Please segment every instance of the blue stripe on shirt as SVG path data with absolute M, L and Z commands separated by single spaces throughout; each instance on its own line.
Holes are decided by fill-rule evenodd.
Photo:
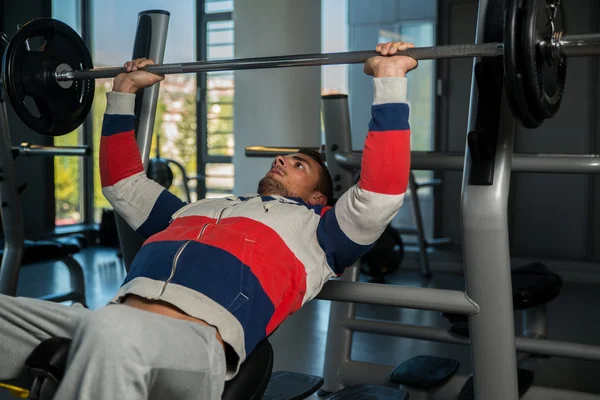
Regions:
M 372 105 L 372 118 L 369 125 L 369 132 L 379 131 L 407 130 L 410 128 L 409 121 L 409 106 L 405 103 L 390 103 L 388 104 Z
M 169 225 L 172 215 L 178 210 L 187 204 L 172 193 L 165 189 L 162 191 L 154 205 L 146 221 L 135 231 L 144 237 L 149 237 L 165 229 Z
M 136 117 L 133 115 L 116 115 L 108 114 L 104 116 L 102 131 L 102 136 L 110 136 L 112 135 L 131 131 L 135 129 L 135 125 Z
M 354 242 L 344 233 L 339 225 L 335 212 L 335 207 L 326 212 L 320 221 L 317 231 L 317 236 L 319 244 L 326 254 L 328 264 L 337 275 L 342 274 L 347 267 L 349 267 L 373 247 L 374 244 L 368 245 L 361 245 Z

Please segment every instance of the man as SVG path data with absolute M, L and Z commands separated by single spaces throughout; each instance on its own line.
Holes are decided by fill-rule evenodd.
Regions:
M 341 274 L 370 248 L 401 207 L 408 181 L 410 154 L 406 74 L 418 64 L 409 57 L 386 57 L 413 45 L 396 41 L 376 46 L 381 55 L 367 60 L 363 70 L 374 77 L 373 116 L 364 148 L 360 180 L 331 207 L 332 181 L 318 154 L 304 152 L 277 158 L 259 184 L 257 196 L 207 199 L 187 205 L 156 183 L 146 177 L 134 135 L 134 93 L 164 78 L 138 69 L 153 63 L 142 58 L 125 64 L 127 72 L 115 77 L 113 91 L 109 93 L 100 147 L 100 169 L 104 195 L 136 232 L 148 238 L 134 260 L 122 287 L 108 306 L 92 311 L 76 305 L 69 307 L 33 299 L 0 296 L 0 379 L 16 378 L 22 371 L 25 359 L 40 341 L 56 335 L 73 339 L 65 376 L 55 398 L 60 399 L 220 399 L 225 381 L 233 378 L 247 355 L 288 317 L 316 295 L 328 279 Z

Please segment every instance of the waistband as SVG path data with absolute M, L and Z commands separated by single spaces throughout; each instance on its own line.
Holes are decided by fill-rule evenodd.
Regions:
M 177 284 L 165 284 L 161 281 L 143 277 L 138 277 L 122 286 L 117 293 L 110 301 L 110 303 L 121 303 L 125 296 L 132 294 L 151 300 L 161 300 L 178 308 L 191 317 L 200 319 L 217 328 L 224 342 L 231 346 L 237 355 L 237 360 L 227 360 L 226 380 L 231 380 L 237 373 L 241 364 L 246 358 L 244 339 L 244 331 L 242 325 L 233 315 L 220 305 L 208 297 L 198 292 Z

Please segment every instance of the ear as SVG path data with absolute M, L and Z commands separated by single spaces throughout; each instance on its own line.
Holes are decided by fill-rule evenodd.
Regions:
M 327 203 L 327 197 L 320 192 L 319 191 L 315 191 L 310 194 L 308 203 L 311 205 L 320 205 L 325 206 Z

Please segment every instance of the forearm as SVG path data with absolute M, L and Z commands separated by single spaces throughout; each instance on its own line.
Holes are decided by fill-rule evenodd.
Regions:
M 135 94 L 114 92 L 107 93 L 107 109 L 104 117 L 100 147 L 100 172 L 103 194 L 115 210 L 128 222 L 131 227 L 143 236 L 149 236 L 162 229 L 168 224 L 171 214 L 181 207 L 184 203 L 161 186 L 146 176 L 135 136 L 135 117 L 134 112 Z
M 135 137 L 135 117 L 134 113 L 135 95 L 110 91 L 107 95 L 107 108 L 104 117 L 100 145 L 99 164 L 102 187 L 112 186 L 122 180 L 144 171 L 142 161 Z
M 397 195 L 402 194 L 406 191 L 410 169 L 410 141 L 409 108 L 407 101 L 407 78 L 402 77 L 373 78 L 374 98 L 371 110 L 372 117 L 369 126 L 369 130 L 364 145 L 361 163 L 360 179 L 358 185 L 361 189 L 375 193 L 390 195 Z

